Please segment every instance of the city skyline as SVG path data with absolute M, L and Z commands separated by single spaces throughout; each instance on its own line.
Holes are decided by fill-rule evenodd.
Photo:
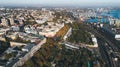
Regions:
M 0 5 L 6 6 L 10 6 L 8 5 L 13 6 L 40 6 L 38 5 L 47 6 L 118 6 L 119 3 L 120 5 L 120 1 L 118 0 L 98 0 L 100 1 L 92 0 L 88 0 L 90 1 L 86 0 L 81 1 L 83 0 L 73 0 L 75 1 L 71 0 L 64 0 L 66 1 L 62 0 L 18 0 L 20 1 L 16 0 L 4 0 L 0 2 Z

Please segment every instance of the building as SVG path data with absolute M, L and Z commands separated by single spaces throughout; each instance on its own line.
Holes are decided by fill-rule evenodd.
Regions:
M 15 23 L 13 18 L 9 18 L 10 24 L 10 25 L 14 25 Z
M 22 48 L 22 51 L 27 52 L 28 52 L 32 49 L 30 48 L 34 48 L 32 47 L 36 45 L 32 43 L 30 43 L 28 44 Z
M 120 34 L 116 34 L 115 37 L 116 40 L 120 40 Z
M 39 29 L 40 31 L 39 30 L 39 35 L 43 35 L 47 37 L 54 37 L 59 30 L 64 27 L 64 23 L 60 24 L 56 23 L 55 24 L 52 22 L 48 22 L 48 25 L 46 26 L 44 26 Z
M 120 27 L 120 19 L 116 19 L 116 26 L 117 28 Z
M 36 28 L 32 26 L 26 26 L 24 29 L 26 33 L 38 34 L 38 32 Z
M 13 31 L 19 31 L 20 29 L 20 27 L 18 26 L 11 26 L 10 30 L 11 29 Z
M 10 44 L 11 47 L 15 46 L 19 46 L 28 45 L 24 43 L 14 42 L 11 41 Z
M 72 29 L 71 27 L 65 35 L 63 39 L 66 40 L 72 33 Z
M 29 59 L 33 56 L 35 52 L 39 50 L 44 43 L 46 43 L 46 38 L 42 39 L 44 40 L 41 40 L 38 44 L 30 43 L 26 45 L 26 46 L 22 48 L 22 53 L 19 54 L 21 55 L 19 55 L 13 60 L 11 61 L 7 61 L 10 63 L 7 63 L 5 67 L 17 67 L 21 66 Z
M 115 20 L 110 18 L 109 19 L 109 24 L 112 25 L 115 23 Z
M 2 21 L 1 25 L 6 26 L 10 25 L 9 24 L 7 19 L 3 18 L 2 20 L 1 18 L 1 23 Z
M 108 24 L 113 25 L 117 27 L 119 27 L 120 25 L 120 19 L 111 19 L 110 17 L 109 22 L 110 23 Z
M 98 47 L 98 45 L 96 37 L 93 35 L 91 35 L 94 46 L 94 47 Z

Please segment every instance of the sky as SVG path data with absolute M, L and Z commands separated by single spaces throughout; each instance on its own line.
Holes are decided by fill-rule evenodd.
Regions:
M 94 5 L 92 6 L 99 5 L 104 5 L 102 6 L 106 5 L 110 5 L 108 6 L 113 5 L 119 5 L 120 4 L 120 0 L 0 0 L 0 4 L 9 5 L 79 5 L 81 6 L 84 5 L 82 6 L 87 5 Z

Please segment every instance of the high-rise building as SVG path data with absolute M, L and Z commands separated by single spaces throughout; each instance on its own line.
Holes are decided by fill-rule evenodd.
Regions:
M 8 26 L 8 21 L 4 18 L 2 19 L 1 20 L 1 25 L 6 26 Z
M 115 24 L 115 19 L 109 18 L 109 24 L 111 25 Z
M 120 27 L 120 20 L 118 19 L 116 19 L 116 27 Z
M 13 18 L 9 18 L 10 24 L 10 25 L 14 25 L 15 23 L 14 24 L 14 19 Z

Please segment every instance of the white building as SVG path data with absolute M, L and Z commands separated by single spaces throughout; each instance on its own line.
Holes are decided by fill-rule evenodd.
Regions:
M 94 47 L 98 47 L 98 45 L 96 37 L 93 35 L 91 35 L 94 46 Z
M 72 28 L 70 28 L 63 38 L 65 41 L 72 33 Z
M 30 27 L 26 26 L 24 29 L 26 33 L 38 34 L 37 28 L 36 30 L 35 27 L 29 26 Z
M 19 31 L 20 29 L 20 27 L 18 26 L 11 26 L 11 28 L 10 29 L 14 31 Z
M 30 43 L 26 45 L 22 48 L 22 51 L 27 52 L 29 52 L 31 49 L 32 48 L 36 45 L 32 43 Z
M 115 37 L 116 40 L 120 40 L 120 34 L 116 34 Z
M 64 24 L 57 24 L 57 22 L 54 26 L 54 23 L 49 22 L 47 26 L 43 26 L 45 27 L 41 28 L 41 31 L 38 32 L 40 33 L 38 34 L 43 35 L 47 37 L 51 37 L 55 36 L 55 35 L 60 29 L 64 27 Z

